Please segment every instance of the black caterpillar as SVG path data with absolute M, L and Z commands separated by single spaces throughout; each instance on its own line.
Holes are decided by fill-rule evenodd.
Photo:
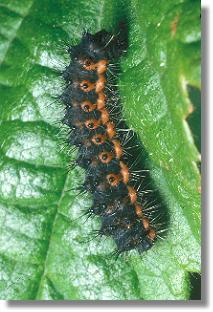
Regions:
M 147 216 L 139 194 L 134 185 L 125 152 L 122 135 L 118 130 L 121 122 L 120 111 L 116 95 L 117 91 L 114 84 L 116 82 L 114 65 L 118 60 L 125 48 L 125 44 L 120 37 L 102 30 L 94 35 L 87 32 L 83 34 L 80 44 L 68 48 L 71 59 L 70 63 L 63 72 L 63 77 L 66 83 L 66 88 L 61 97 L 65 107 L 65 113 L 63 121 L 70 129 L 69 144 L 76 146 L 78 150 L 76 164 L 85 169 L 85 180 L 82 188 L 91 193 L 93 200 L 92 206 L 87 213 L 90 215 L 94 214 L 100 216 L 102 224 L 98 232 L 101 235 L 112 236 L 117 246 L 117 252 L 119 253 L 136 248 L 139 252 L 147 251 L 153 244 L 157 236 L 156 231 Z

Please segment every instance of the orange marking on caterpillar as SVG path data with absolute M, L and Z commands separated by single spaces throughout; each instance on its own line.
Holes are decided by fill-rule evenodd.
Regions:
M 151 240 L 153 241 L 156 237 L 157 236 L 155 230 L 152 228 L 151 227 L 147 234 L 147 237 Z
M 135 206 L 135 211 L 137 215 L 140 219 L 143 218 L 143 214 L 141 205 L 137 204 Z
M 101 162 L 107 164 L 111 161 L 113 157 L 112 153 L 104 151 L 105 152 L 101 152 L 98 156 Z
M 148 230 L 150 227 L 150 223 L 148 219 L 149 218 L 144 217 L 142 220 L 142 223 L 145 230 Z
M 97 104 L 97 108 L 100 110 L 104 108 L 105 106 L 106 99 L 106 95 L 102 92 L 101 91 L 98 95 Z
M 115 126 L 113 122 L 108 122 L 106 125 L 106 130 L 109 137 L 111 139 L 116 135 Z
M 104 125 L 108 123 L 109 121 L 109 117 L 110 119 L 109 114 L 108 112 L 105 108 L 101 110 L 101 118 L 102 122 Z
M 124 162 L 120 161 L 121 170 L 121 174 L 123 178 L 123 181 L 126 185 L 128 183 L 129 179 L 129 171 L 128 167 Z
M 83 80 L 80 84 L 80 89 L 85 92 L 89 92 L 95 89 L 96 85 L 96 83 L 93 83 L 87 80 Z
M 115 139 L 113 141 L 112 139 L 113 146 L 114 144 L 114 149 L 116 156 L 117 159 L 120 159 L 123 153 L 121 145 L 119 141 Z
M 110 63 L 105 59 L 101 60 L 97 63 L 97 72 L 98 74 L 102 74 L 106 72 L 108 63 Z
M 136 202 L 137 198 L 137 194 L 134 188 L 130 186 L 127 186 L 128 192 L 129 197 L 132 204 L 134 204 Z
M 107 175 L 107 180 L 110 185 L 114 187 L 118 186 L 119 183 L 121 179 L 120 175 L 117 175 L 112 173 Z
M 97 70 L 97 72 L 98 74 L 102 74 L 106 72 L 107 68 L 108 60 L 104 59 L 99 61 L 100 62 L 95 63 L 93 62 L 89 59 L 84 59 L 86 60 L 80 60 L 80 62 L 83 66 L 83 68 L 89 71 L 92 71 Z
M 91 140 L 95 145 L 100 145 L 104 143 L 105 143 L 106 140 L 106 136 L 99 134 L 97 134 L 93 136 Z
M 96 83 L 96 87 L 95 90 L 96 88 L 96 93 L 100 93 L 105 88 L 106 78 L 105 79 L 104 75 L 101 75 L 97 81 Z
M 100 121 L 95 119 L 89 119 L 91 120 L 87 120 L 85 123 L 85 125 L 88 129 L 93 130 L 97 128 L 98 128 L 99 124 L 100 126 Z
M 97 108 L 97 105 L 92 103 L 89 101 L 85 101 L 80 105 L 83 111 L 87 112 L 91 112 Z

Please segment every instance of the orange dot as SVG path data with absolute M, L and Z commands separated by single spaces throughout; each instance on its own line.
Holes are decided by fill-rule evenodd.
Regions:
M 149 218 L 144 217 L 142 220 L 143 226 L 145 230 L 148 230 L 150 227 L 150 223 L 148 219 Z
M 87 80 L 83 80 L 80 84 L 81 91 L 82 90 L 85 92 L 89 92 L 94 89 L 95 89 L 95 85 L 97 84 L 91 82 Z
M 122 155 L 123 154 L 121 145 L 119 141 L 114 139 L 113 141 L 112 139 L 113 146 L 114 144 L 114 149 L 116 156 L 117 159 L 120 159 Z
M 107 68 L 108 61 L 106 60 L 100 60 L 97 64 L 97 72 L 98 74 L 102 74 L 106 72 Z
M 114 123 L 110 122 L 108 122 L 106 126 L 107 129 L 106 130 L 109 137 L 111 139 L 116 135 L 115 128 L 115 127 Z
M 129 179 L 129 171 L 128 167 L 124 162 L 120 161 L 121 170 L 121 174 L 123 178 L 123 181 L 126 185 L 128 183 Z
M 100 122 L 99 120 L 93 119 L 89 119 L 91 120 L 87 120 L 85 123 L 85 125 L 88 129 L 93 130 L 97 128 L 99 126 Z
M 105 79 L 104 75 L 101 75 L 99 79 L 97 80 L 96 85 L 96 93 L 100 93 L 105 88 L 106 78 Z
M 130 199 L 131 203 L 134 204 L 136 202 L 137 198 L 137 194 L 134 188 L 130 186 L 126 187 L 128 188 L 128 192 Z
M 107 110 L 106 109 L 102 109 L 101 112 L 101 119 L 103 124 L 105 125 L 109 120 L 109 114 Z
M 102 92 L 101 91 L 98 95 L 97 104 L 97 108 L 100 110 L 104 108 L 105 107 L 106 97 L 104 93 Z
M 96 109 L 97 105 L 95 104 L 93 104 L 89 101 L 85 101 L 80 105 L 82 109 L 82 110 L 86 112 L 90 112 Z
M 106 163 L 106 164 L 110 162 L 112 159 L 113 158 L 112 153 L 104 151 L 105 152 L 101 152 L 98 156 L 100 160 L 102 163 Z
M 120 178 L 120 176 L 112 173 L 107 175 L 107 180 L 110 185 L 114 187 L 115 187 L 119 184 Z
M 93 136 L 91 141 L 96 145 L 100 145 L 104 143 L 106 139 L 106 137 L 104 135 L 98 134 Z
M 150 240 L 154 240 L 156 237 L 156 233 L 154 229 L 152 228 L 151 227 L 147 234 L 147 236 Z
M 143 214 L 141 205 L 137 204 L 135 206 L 135 211 L 138 217 L 141 218 L 143 217 Z

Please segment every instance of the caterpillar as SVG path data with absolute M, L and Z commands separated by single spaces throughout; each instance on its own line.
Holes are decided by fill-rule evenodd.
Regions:
M 85 31 L 79 44 L 68 48 L 68 52 L 70 56 L 70 64 L 63 70 L 63 77 L 66 86 L 61 98 L 65 108 L 63 123 L 69 127 L 68 143 L 77 148 L 77 155 L 76 164 L 85 170 L 85 179 L 83 185 L 83 189 L 91 193 L 92 199 L 92 205 L 87 212 L 90 216 L 95 214 L 101 218 L 101 226 L 97 233 L 113 238 L 119 254 L 136 248 L 140 253 L 151 248 L 157 236 L 156 230 L 147 216 L 143 206 L 141 197 L 135 185 L 125 151 L 125 143 L 124 136 L 119 129 L 122 123 L 116 85 L 116 65 L 125 48 L 125 44 L 120 35 L 114 35 L 104 30 L 102 30 L 94 34 Z

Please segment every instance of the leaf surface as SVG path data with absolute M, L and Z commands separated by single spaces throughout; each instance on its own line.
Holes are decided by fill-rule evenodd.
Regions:
M 23 300 L 67 300 L 98 299 L 121 300 L 142 299 L 146 300 L 167 299 L 188 299 L 190 295 L 189 272 L 200 272 L 200 178 L 197 166 L 199 155 L 186 119 L 193 109 L 187 90 L 187 84 L 200 88 L 200 26 L 199 22 L 200 6 L 198 1 L 133 1 L 73 1 L 63 0 L 29 1 L 0 0 L 0 92 L 1 96 L 0 115 L 0 299 Z M 126 121 L 139 135 L 150 158 L 153 179 L 162 193 L 169 208 L 170 221 L 166 238 L 162 241 L 158 240 L 153 248 L 141 257 L 134 251 L 116 260 L 108 256 L 114 250 L 114 243 L 109 239 L 91 239 L 91 231 L 99 227 L 99 219 L 86 220 L 80 215 L 91 203 L 88 194 L 80 195 L 73 189 L 82 184 L 84 173 L 78 168 L 68 171 L 67 166 L 75 155 L 63 151 L 63 136 L 58 135 L 63 109 L 54 98 L 64 89 L 59 73 L 68 61 L 63 49 L 68 41 L 73 44 L 78 42 L 85 27 L 93 32 L 103 29 L 112 30 L 120 19 L 125 18 L 129 21 L 129 47 L 121 62 L 122 73 L 118 80 Z

